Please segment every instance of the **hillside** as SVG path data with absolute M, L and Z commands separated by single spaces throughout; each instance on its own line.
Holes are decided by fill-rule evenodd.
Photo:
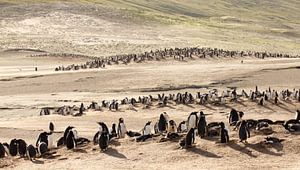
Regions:
M 231 49 L 256 50 L 264 51 L 265 50 L 278 52 L 299 53 L 300 49 L 300 2 L 296 0 L 276 0 L 272 1 L 266 0 L 254 0 L 248 1 L 228 0 L 224 1 L 214 0 L 210 1 L 198 0 L 98 0 L 47 1 L 43 0 L 34 1 L 30 0 L 16 1 L 0 0 L 1 11 L 0 44 L 2 49 L 17 48 L 32 48 L 50 51 L 62 52 L 81 53 L 100 56 L 113 54 L 139 52 L 152 49 L 179 46 L 208 46 Z

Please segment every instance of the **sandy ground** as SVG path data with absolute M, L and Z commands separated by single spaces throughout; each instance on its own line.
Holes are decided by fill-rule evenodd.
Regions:
M 186 119 L 190 112 L 201 110 L 208 114 L 207 121 L 227 121 L 230 109 L 235 108 L 245 112 L 245 118 L 266 118 L 274 120 L 285 120 L 293 118 L 296 111 L 300 106 L 296 101 L 291 102 L 282 102 L 278 107 L 269 102 L 265 107 L 260 107 L 255 103 L 246 100 L 236 103 L 229 103 L 223 106 L 206 105 L 208 106 L 193 105 L 189 106 L 177 105 L 161 108 L 155 105 L 148 110 L 138 106 L 137 111 L 130 110 L 127 106 L 122 106 L 121 112 L 112 112 L 105 110 L 101 112 L 89 112 L 81 117 L 59 116 L 60 115 L 39 116 L 40 107 L 48 106 L 77 105 L 81 102 L 88 104 L 92 101 L 128 97 L 161 93 L 162 92 L 168 93 L 188 91 L 194 93 L 198 91 L 206 91 L 213 88 L 222 89 L 237 87 L 239 91 L 243 89 L 252 89 L 257 85 L 262 89 L 266 89 L 270 86 L 275 89 L 300 88 L 300 76 L 299 71 L 300 59 L 269 59 L 263 60 L 251 58 L 243 59 L 245 64 L 241 64 L 241 58 L 207 59 L 198 59 L 181 62 L 172 60 L 137 64 L 110 66 L 105 69 L 74 72 L 54 72 L 53 68 L 60 64 L 80 63 L 83 59 L 50 58 L 36 58 L 26 57 L 29 52 L 2 52 L 0 56 L 1 63 L 0 68 L 0 142 L 7 142 L 14 138 L 23 138 L 29 143 L 34 143 L 39 133 L 47 129 L 50 121 L 54 122 L 57 132 L 62 131 L 69 125 L 75 126 L 81 136 L 91 139 L 98 128 L 96 121 L 104 121 L 110 126 L 123 116 L 128 130 L 139 131 L 149 119 L 155 122 L 158 118 L 159 114 L 165 111 L 178 123 Z M 0 166 L 10 169 L 62 169 L 94 169 L 100 167 L 104 169 L 181 169 L 185 168 L 194 169 L 238 169 L 242 167 L 246 169 L 299 169 L 298 156 L 300 152 L 299 143 L 299 134 L 289 134 L 280 126 L 271 126 L 274 131 L 273 136 L 285 139 L 282 145 L 270 146 L 259 143 L 264 140 L 265 135 L 254 132 L 246 145 L 238 141 L 237 132 L 230 128 L 231 143 L 224 145 L 217 143 L 217 139 L 207 140 L 196 138 L 195 148 L 188 150 L 179 149 L 177 142 L 158 142 L 160 137 L 156 137 L 143 143 L 137 143 L 128 137 L 124 139 L 116 140 L 112 142 L 107 152 L 101 153 L 97 146 L 90 144 L 81 148 L 71 151 L 64 148 L 56 150 L 56 156 L 51 158 L 40 158 L 35 163 L 17 158 L 6 158 L 0 162 Z M 34 71 L 34 66 L 38 66 L 38 72 Z M 56 133 L 56 138 L 60 137 L 62 133 Z

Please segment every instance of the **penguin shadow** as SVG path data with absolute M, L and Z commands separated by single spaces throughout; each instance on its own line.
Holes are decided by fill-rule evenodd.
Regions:
M 268 106 L 264 104 L 264 105 L 261 106 L 260 104 L 259 106 L 263 107 L 267 109 L 275 112 L 275 110 Z
M 237 100 L 236 103 L 242 105 L 243 107 L 247 107 L 247 105 L 243 103 L 245 101 L 243 100 L 241 101 Z
M 193 108 L 194 110 L 195 107 L 189 104 L 186 104 L 184 105 L 190 108 Z
M 226 145 L 229 147 L 232 149 L 233 149 L 247 155 L 251 157 L 256 158 L 257 156 L 252 154 L 252 151 L 248 149 L 247 148 L 246 146 L 242 147 L 242 146 L 236 143 L 236 141 L 228 141 L 230 142 Z
M 204 105 L 200 105 L 210 110 L 216 110 L 216 109 L 212 107 L 207 105 L 208 104 L 202 104 Z
M 278 107 L 291 113 L 292 113 L 294 112 L 287 108 L 288 106 L 283 103 L 280 103 L 276 105 Z M 282 105 L 283 105 L 283 106 L 282 107 Z
M 35 159 L 30 161 L 33 163 L 36 164 L 44 164 L 44 161 L 39 160 Z
M 81 148 L 75 148 L 71 150 L 74 152 L 81 153 L 87 153 L 87 151 Z
M 46 159 L 55 159 L 61 156 L 62 155 L 54 155 L 58 152 L 51 152 L 47 153 L 41 156 L 41 158 Z
M 270 150 L 260 142 L 258 143 L 253 144 L 247 143 L 246 142 L 245 146 L 250 148 L 258 152 L 265 154 L 276 156 L 282 156 L 282 154 L 281 153 L 277 153 Z M 278 149 L 280 149 L 281 149 L 282 151 L 283 147 L 282 145 L 281 148 L 280 147 L 280 145 Z
M 208 136 L 207 137 L 201 138 L 199 136 L 200 139 L 209 141 L 213 141 L 217 143 L 219 143 L 217 142 L 221 139 L 220 138 L 218 135 L 217 137 L 215 136 L 212 137 Z
M 195 147 L 191 148 L 187 148 L 186 150 L 189 152 L 191 152 L 195 154 L 199 154 L 199 155 L 211 158 L 222 158 L 222 156 L 216 155 L 216 154 L 202 149 Z
M 122 159 L 127 159 L 127 157 L 123 154 L 119 152 L 115 149 L 114 148 L 110 148 L 105 152 L 104 153 L 110 156 Z
M 122 144 L 117 140 L 114 139 L 110 141 L 110 144 L 116 146 L 120 146 Z

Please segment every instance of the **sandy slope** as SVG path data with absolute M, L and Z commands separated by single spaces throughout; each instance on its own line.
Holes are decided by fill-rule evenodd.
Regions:
M 114 66 L 108 67 L 103 70 L 95 70 L 79 72 L 71 72 L 55 73 L 52 68 L 57 67 L 57 62 L 66 64 L 82 61 L 78 60 L 71 61 L 49 58 L 38 59 L 40 71 L 36 72 L 34 70 L 22 71 L 6 74 L 4 67 L 8 66 L 12 69 L 27 67 L 34 68 L 32 62 L 37 59 L 26 57 L 21 53 L 11 55 L 3 54 L 0 59 L 7 63 L 0 66 L 1 74 L 0 95 L 0 141 L 8 141 L 15 137 L 24 139 L 29 143 L 34 143 L 38 134 L 43 130 L 47 130 L 49 121 L 55 122 L 57 131 L 63 131 L 67 125 L 74 125 L 78 130 L 80 135 L 91 139 L 97 128 L 96 121 L 105 121 L 109 126 L 120 117 L 124 118 L 128 129 L 137 131 L 141 129 L 148 120 L 155 121 L 160 113 L 166 111 L 178 123 L 186 118 L 190 112 L 202 110 L 206 113 L 212 114 L 207 116 L 208 122 L 215 121 L 227 121 L 227 114 L 232 107 L 245 112 L 245 118 L 268 118 L 274 120 L 286 120 L 294 117 L 295 110 L 300 108 L 300 104 L 295 102 L 291 103 L 285 102 L 278 106 L 268 103 L 266 107 L 260 107 L 255 103 L 244 101 L 240 103 L 232 103 L 222 106 L 204 106 L 194 105 L 190 106 L 174 105 L 163 108 L 156 106 L 146 109 L 139 107 L 137 111 L 130 110 L 127 106 L 122 107 L 120 112 L 89 112 L 81 117 L 74 117 L 53 115 L 40 117 L 37 113 L 42 106 L 61 106 L 65 104 L 73 105 L 81 102 L 88 103 L 101 100 L 151 94 L 155 95 L 161 91 L 168 93 L 182 91 L 206 91 L 213 88 L 235 87 L 248 89 L 258 85 L 262 88 L 266 88 L 270 85 L 275 89 L 290 88 L 299 88 L 299 69 L 294 68 L 300 64 L 300 59 L 273 59 L 261 60 L 250 58 L 244 59 L 244 64 L 240 63 L 241 58 L 233 59 L 223 59 L 191 60 L 186 62 L 166 61 Z M 297 156 L 300 152 L 299 143 L 299 134 L 289 134 L 281 126 L 272 126 L 274 136 L 285 139 L 281 146 L 266 146 L 260 143 L 265 136 L 253 133 L 247 145 L 237 142 L 237 133 L 230 128 L 230 137 L 232 141 L 227 145 L 222 145 L 213 140 L 201 140 L 197 136 L 195 148 L 187 151 L 179 149 L 177 142 L 168 142 L 158 143 L 160 136 L 143 143 L 136 143 L 129 138 L 113 141 L 107 153 L 100 153 L 98 146 L 89 145 L 70 152 L 64 148 L 57 150 L 56 158 L 42 158 L 34 163 L 18 158 L 8 158 L 1 160 L 0 165 L 16 169 L 43 169 L 47 166 L 47 169 L 93 169 L 97 168 L 110 169 L 181 169 L 185 168 L 194 169 L 238 169 L 242 166 L 246 169 L 297 169 L 299 165 Z M 17 62 L 16 56 L 25 62 Z M 62 136 L 58 132 L 55 137 Z

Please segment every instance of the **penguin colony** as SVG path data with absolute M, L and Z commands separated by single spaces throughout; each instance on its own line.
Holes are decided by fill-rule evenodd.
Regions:
M 286 89 L 279 91 L 269 88 L 265 90 L 260 91 L 256 85 L 255 89 L 249 91 L 248 93 L 243 89 L 239 94 L 236 89 L 224 91 L 220 92 L 219 90 L 215 89 L 208 91 L 210 92 L 204 93 L 198 92 L 194 95 L 188 92 L 183 93 L 171 94 L 158 94 L 156 98 L 151 95 L 147 96 L 140 96 L 136 99 L 137 98 L 130 98 L 126 97 L 122 100 L 118 100 L 114 99 L 110 101 L 106 100 L 100 101 L 101 105 L 94 101 L 86 107 L 82 102 L 80 106 L 63 106 L 58 108 L 54 108 L 46 107 L 41 109 L 40 115 L 48 115 L 53 114 L 78 116 L 82 116 L 85 111 L 89 110 L 98 111 L 102 111 L 107 110 L 116 112 L 121 111 L 124 107 L 128 106 L 130 109 L 134 110 L 139 107 L 142 107 L 143 109 L 147 109 L 156 105 L 160 107 L 165 107 L 173 105 L 191 105 L 189 104 L 204 105 L 208 104 L 215 105 L 220 105 L 239 101 L 241 98 L 241 102 L 247 100 L 256 103 L 261 106 L 263 106 L 267 103 L 277 105 L 287 101 L 295 101 L 300 102 L 300 89 L 291 89 L 293 90 Z M 232 117 L 233 121 L 237 117 Z M 196 119 L 192 122 L 196 123 Z
M 139 54 L 133 54 L 119 55 L 101 58 L 99 57 L 88 56 L 77 54 L 55 53 L 49 53 L 43 54 L 31 55 L 31 57 L 44 57 L 48 56 L 61 57 L 86 58 L 90 58 L 92 60 L 82 64 L 74 64 L 67 66 L 60 66 L 55 68 L 55 71 L 65 71 L 85 69 L 105 68 L 107 64 L 108 65 L 119 64 L 128 64 L 132 62 L 141 63 L 147 61 L 157 61 L 164 60 L 169 58 L 173 58 L 175 60 L 182 61 L 186 59 L 200 58 L 216 57 L 220 58 L 221 57 L 254 57 L 263 59 L 268 57 L 279 58 L 295 58 L 300 56 L 293 56 L 288 54 L 274 53 L 261 52 L 251 51 L 231 51 L 222 49 L 212 48 L 208 48 L 193 47 L 189 48 L 173 48 L 161 50 L 157 50 L 143 53 Z
M 152 129 L 151 121 L 146 122 L 144 127 L 140 131 L 136 132 L 130 130 L 128 131 L 126 127 L 125 121 L 123 118 L 119 118 L 117 126 L 114 122 L 110 128 L 103 122 L 97 122 L 99 127 L 94 136 L 93 141 L 93 145 L 99 145 L 99 151 L 104 152 L 108 150 L 111 141 L 125 138 L 126 134 L 130 138 L 134 138 L 136 142 L 143 142 L 151 138 L 160 136 L 161 138 L 160 142 L 169 141 L 174 141 L 179 143 L 179 147 L 187 149 L 194 147 L 195 140 L 199 140 L 213 138 L 218 138 L 219 143 L 226 143 L 230 142 L 228 129 L 225 126 L 225 122 L 206 122 L 206 115 L 203 111 L 197 112 L 196 111 L 190 113 L 186 120 L 181 121 L 178 125 L 174 120 L 172 120 L 166 112 L 161 113 L 154 125 Z M 54 148 L 58 147 L 59 148 L 64 147 L 69 150 L 72 150 L 91 142 L 88 138 L 79 137 L 76 128 L 72 126 L 68 126 L 61 137 L 57 141 L 55 145 L 54 143 L 53 134 L 55 129 L 54 124 L 50 122 L 49 127 L 49 131 L 40 133 L 35 144 L 36 145 L 28 144 L 22 139 L 12 139 L 9 144 L 7 143 L 0 143 L 0 159 L 9 156 L 14 157 L 19 155 L 21 157 L 33 161 L 37 158 L 42 157 L 50 152 Z M 295 119 L 285 120 L 278 120 L 260 119 L 256 120 L 252 119 L 243 119 L 244 112 L 233 109 L 229 112 L 228 121 L 229 126 L 233 126 L 235 132 L 231 133 L 237 133 L 240 142 L 247 142 L 247 139 L 251 137 L 250 132 L 253 131 L 259 131 L 272 125 L 280 125 L 290 132 L 300 131 L 300 110 L 296 111 Z M 266 136 L 265 143 L 271 144 L 274 143 L 282 142 L 282 140 L 275 137 Z

